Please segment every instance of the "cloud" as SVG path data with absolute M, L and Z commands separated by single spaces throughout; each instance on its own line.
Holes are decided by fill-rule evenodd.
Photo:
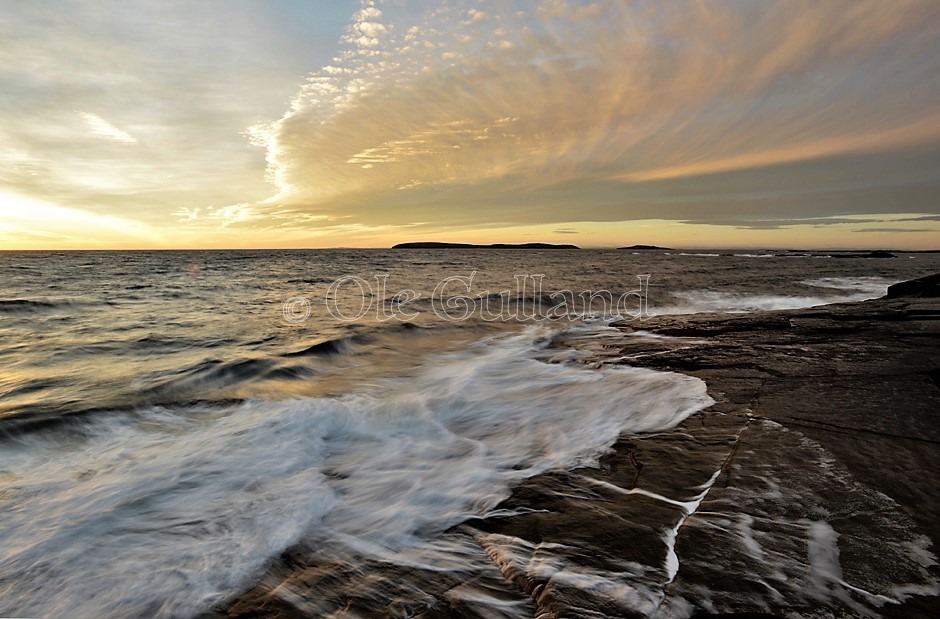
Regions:
M 271 191 L 264 178 L 265 152 L 248 144 L 241 132 L 254 122 L 281 117 L 286 101 L 311 61 L 327 65 L 350 15 L 348 9 L 331 6 L 306 7 L 294 2 L 274 10 L 257 3 L 234 2 L 220 19 L 217 5 L 171 0 L 156 3 L 145 0 L 54 0 L 0 8 L 0 100 L 0 190 L 79 211 L 139 220 L 160 230 L 178 225 L 173 212 L 182 205 L 192 208 L 263 200 Z M 300 27 L 304 24 L 296 37 L 285 36 L 285 26 Z M 286 16 L 293 12 L 306 18 L 293 23 Z
M 389 27 L 380 21 L 383 12 L 370 2 L 366 2 L 362 9 L 355 13 L 351 24 L 343 38 L 344 42 L 353 44 L 360 49 L 377 47 L 380 43 L 380 39 L 389 31 Z
M 760 149 L 742 154 L 636 172 L 631 172 L 622 176 L 624 180 L 637 182 L 713 174 L 823 158 L 846 153 L 858 153 L 887 151 L 934 142 L 940 137 L 940 115 L 919 119 L 911 124 L 880 131 L 840 136 L 827 139 L 813 139 L 781 148 Z
M 890 233 L 912 233 L 929 232 L 938 233 L 940 230 L 933 228 L 899 228 L 884 227 L 880 228 L 868 228 L 853 230 L 853 232 L 867 232 Z
M 659 2 L 651 3 L 520 2 L 516 13 L 495 2 L 366 5 L 353 18 L 344 49 L 330 67 L 310 75 L 282 118 L 258 128 L 276 193 L 259 211 L 286 204 L 296 211 L 323 210 L 370 226 L 432 221 L 441 226 L 571 221 L 573 207 L 581 220 L 610 221 L 654 216 L 748 226 L 747 220 L 782 220 L 892 211 L 932 213 L 940 177 L 940 92 L 934 86 L 935 57 L 940 56 L 940 5 L 929 0 L 889 3 L 875 0 L 816 3 Z
M 182 207 L 176 210 L 174 215 L 180 223 L 191 224 L 210 224 L 213 228 L 216 224 L 226 227 L 230 225 L 253 221 L 257 218 L 250 204 L 234 204 L 220 207 L 212 205 L 205 208 L 198 207 L 194 208 Z
M 257 232 L 274 245 L 282 231 L 291 238 L 395 234 L 421 229 L 422 234 L 531 227 L 540 234 L 589 233 L 591 225 L 644 219 L 712 224 L 730 228 L 847 230 L 854 224 L 895 226 L 898 212 L 922 223 L 940 215 L 940 93 L 935 84 L 940 45 L 940 4 L 932 0 L 728 1 L 496 0 L 363 0 L 351 8 L 344 3 L 236 3 L 221 23 L 215 5 L 174 0 L 70 0 L 66 3 L 25 3 L 0 22 L 0 96 L 12 104 L 0 106 L 0 190 L 95 216 L 120 216 L 195 239 L 245 236 L 238 244 L 251 245 Z
M 819 217 L 817 218 L 788 218 L 753 220 L 743 219 L 724 219 L 714 218 L 695 220 L 686 220 L 681 223 L 689 224 L 724 225 L 744 229 L 758 229 L 762 230 L 788 228 L 798 226 L 822 227 L 849 224 L 882 223 L 890 220 L 883 218 L 872 219 L 857 217 Z
M 129 143 L 137 143 L 136 139 L 125 131 L 119 129 L 96 114 L 78 112 L 94 134 L 108 138 L 118 142 Z
M 469 9 L 466 14 L 467 18 L 461 24 L 465 26 L 481 23 L 491 19 L 490 15 L 484 11 L 476 9 Z
M 895 221 L 940 221 L 940 214 L 936 214 L 934 215 L 926 215 L 914 217 L 898 219 Z

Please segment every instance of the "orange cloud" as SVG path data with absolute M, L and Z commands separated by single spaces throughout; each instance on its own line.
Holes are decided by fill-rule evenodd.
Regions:
M 503 15 L 495 2 L 478 4 L 470 20 L 468 10 L 431 3 L 419 14 L 388 3 L 368 15 L 369 33 L 381 33 L 381 40 L 359 41 L 365 17 L 357 16 L 337 63 L 310 76 L 283 118 L 255 130 L 268 152 L 269 174 L 278 192 L 270 204 L 332 210 L 362 221 L 384 206 L 379 198 L 389 191 L 418 192 L 437 186 L 493 187 L 493 205 L 512 200 L 511 195 L 564 182 L 585 182 L 585 208 L 589 208 L 593 179 L 614 179 L 624 182 L 663 180 L 873 152 L 900 151 L 936 142 L 940 131 L 935 113 L 940 97 L 933 83 L 933 57 L 940 52 L 940 5 L 929 0 L 856 0 L 841 2 L 786 2 L 763 6 L 718 2 L 636 4 L 611 2 L 586 5 L 554 2 Z M 460 198 L 440 205 L 440 223 L 445 226 L 462 207 Z M 396 198 L 400 223 L 412 222 L 419 215 Z M 632 216 L 625 204 L 623 218 Z
M 743 153 L 733 156 L 716 158 L 674 166 L 628 173 L 615 177 L 628 182 L 643 182 L 728 172 L 816 159 L 848 153 L 859 154 L 888 151 L 927 144 L 940 140 L 940 116 L 917 121 L 910 125 L 855 135 L 839 136 L 782 147 Z

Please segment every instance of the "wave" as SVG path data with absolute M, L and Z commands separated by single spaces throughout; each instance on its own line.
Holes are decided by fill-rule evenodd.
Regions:
M 45 300 L 22 298 L 0 299 L 0 314 L 30 313 L 50 311 L 63 311 L 74 310 L 105 306 L 114 306 L 116 302 L 106 299 L 102 300 L 87 298 L 72 297 L 70 298 L 59 298 L 52 300 Z M 50 288 L 56 287 L 50 284 Z
M 656 307 L 651 304 L 649 310 L 651 315 L 677 315 L 701 313 L 743 313 L 770 310 L 797 309 L 821 305 L 833 302 L 830 297 L 818 296 L 792 296 L 714 291 L 713 290 L 692 290 L 671 293 L 671 295 L 682 302 L 678 304 Z
M 799 309 L 827 304 L 860 301 L 879 297 L 885 294 L 888 287 L 896 281 L 875 277 L 860 277 L 854 278 L 844 277 L 842 278 L 822 278 L 800 282 L 806 286 L 842 291 L 841 293 L 792 295 L 740 292 L 731 292 L 702 289 L 672 292 L 671 295 L 681 303 L 657 306 L 651 303 L 649 309 L 651 315 L 676 315 L 702 313 L 744 313 L 757 311 Z
M 582 365 L 540 362 L 553 334 L 542 325 L 518 333 L 490 337 L 457 351 L 428 358 L 412 376 L 375 381 L 370 387 L 338 397 L 247 401 L 224 406 L 156 407 L 83 419 L 83 438 L 55 428 L 6 439 L 0 454 L 0 502 L 5 522 L 0 541 L 0 615 L 181 616 L 197 614 L 235 594 L 252 581 L 270 558 L 313 533 L 359 553 L 381 553 L 416 545 L 458 523 L 490 512 L 508 493 L 510 484 L 545 471 L 594 463 L 623 431 L 642 432 L 665 429 L 712 403 L 700 379 L 628 367 L 589 368 Z
M 352 336 L 345 337 L 321 341 L 300 350 L 286 353 L 281 356 L 286 358 L 316 356 L 327 356 L 347 354 L 351 353 L 353 340 Z
M 809 286 L 839 290 L 846 290 L 854 292 L 853 297 L 864 295 L 864 298 L 852 300 L 861 300 L 880 297 L 885 295 L 889 286 L 899 282 L 899 280 L 872 276 L 864 277 L 828 277 L 804 280 L 801 283 Z
M 56 304 L 50 302 L 25 299 L 0 299 L 0 312 L 21 312 L 42 310 L 56 307 Z

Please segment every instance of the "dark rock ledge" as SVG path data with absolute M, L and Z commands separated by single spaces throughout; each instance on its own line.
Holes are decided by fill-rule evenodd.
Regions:
M 939 574 L 933 555 L 940 553 L 940 306 L 937 296 L 940 274 L 894 287 L 885 299 L 791 311 L 653 319 L 627 325 L 598 357 L 597 364 L 624 364 L 685 373 L 704 379 L 716 404 L 664 433 L 622 436 L 598 467 L 541 475 L 518 485 L 500 507 L 534 512 L 467 522 L 441 536 L 467 554 L 466 570 L 433 571 L 374 561 L 357 570 L 318 561 L 314 547 L 290 549 L 252 589 L 213 616 L 582 617 L 675 617 L 698 616 L 783 617 L 940 617 Z M 639 329 L 673 337 L 646 338 Z

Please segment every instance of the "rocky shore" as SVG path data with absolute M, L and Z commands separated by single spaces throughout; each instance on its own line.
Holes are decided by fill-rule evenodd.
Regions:
M 661 318 L 620 325 L 622 334 L 608 340 L 595 362 L 681 372 L 704 379 L 716 404 L 664 433 L 623 436 L 597 466 L 535 477 L 518 486 L 490 517 L 465 523 L 441 535 L 466 568 L 432 569 L 372 560 L 356 571 L 319 562 L 313 545 L 292 548 L 275 563 L 256 586 L 213 616 L 592 617 L 778 616 L 783 617 L 940 617 L 940 575 L 934 555 L 940 554 L 940 342 L 940 274 L 894 287 L 883 299 L 791 311 Z

